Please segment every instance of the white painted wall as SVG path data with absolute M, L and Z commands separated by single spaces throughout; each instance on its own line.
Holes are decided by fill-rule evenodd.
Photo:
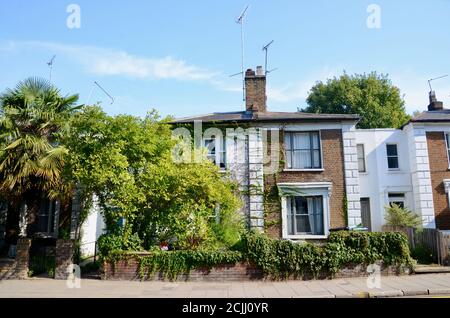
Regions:
M 81 246 L 80 248 L 82 257 L 88 257 L 94 255 L 95 246 L 95 242 L 98 240 L 99 236 L 105 232 L 105 224 L 98 205 L 98 200 L 94 195 L 93 201 L 93 205 L 86 220 L 83 224 L 81 230 Z
M 381 231 L 381 226 L 385 223 L 384 216 L 384 207 L 389 204 L 388 192 L 401 192 L 405 193 L 405 206 L 414 211 L 414 200 L 411 176 L 411 171 L 409 157 L 408 136 L 406 132 L 398 129 L 357 129 L 355 133 L 357 144 L 364 144 L 366 163 L 366 172 L 359 172 L 360 198 L 370 198 L 371 221 L 372 231 Z M 388 169 L 386 146 L 389 143 L 397 144 L 399 157 L 399 170 L 392 171 Z

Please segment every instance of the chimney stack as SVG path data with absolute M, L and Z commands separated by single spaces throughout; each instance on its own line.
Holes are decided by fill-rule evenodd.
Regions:
M 245 73 L 245 88 L 246 94 L 245 98 L 246 108 L 247 111 L 256 112 L 267 112 L 266 97 L 266 77 L 263 70 L 261 66 L 258 66 L 256 73 L 252 69 L 248 69 Z
M 443 102 L 441 101 L 437 101 L 437 100 L 435 92 L 433 90 L 429 92 L 429 100 L 430 104 L 428 106 L 428 111 L 434 111 L 443 110 Z

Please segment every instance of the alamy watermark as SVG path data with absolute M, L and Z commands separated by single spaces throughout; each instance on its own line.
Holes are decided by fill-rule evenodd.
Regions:
M 66 9 L 66 12 L 69 13 L 69 14 L 66 20 L 66 24 L 67 28 L 72 29 L 80 29 L 81 27 L 81 9 L 79 5 L 77 4 L 69 4 Z
M 178 127 L 172 131 L 172 138 L 179 140 L 172 152 L 172 158 L 175 163 L 182 163 L 201 162 L 207 158 L 223 169 L 230 170 L 234 170 L 239 169 L 239 166 L 250 164 L 260 164 L 264 165 L 264 174 L 272 174 L 277 172 L 279 168 L 280 158 L 279 128 L 260 128 L 252 127 L 244 128 L 240 127 L 234 128 L 229 128 L 209 127 L 204 130 L 202 121 L 194 121 L 193 130 L 183 127 Z
M 369 274 L 366 281 L 368 289 L 376 289 L 374 288 L 380 289 L 381 287 L 381 267 L 376 264 L 372 264 L 368 266 L 366 270 Z
M 366 12 L 370 14 L 367 18 L 366 23 L 367 28 L 372 29 L 380 29 L 381 27 L 381 9 L 380 5 L 376 4 L 372 4 L 368 5 Z
M 81 288 L 81 270 L 79 265 L 75 264 L 70 264 L 66 269 L 66 274 L 67 272 L 68 276 L 66 280 L 66 286 L 71 289 L 76 288 Z

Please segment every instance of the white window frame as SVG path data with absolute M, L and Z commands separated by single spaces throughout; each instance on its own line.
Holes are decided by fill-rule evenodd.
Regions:
M 312 171 L 310 172 L 319 171 L 324 171 L 324 163 L 323 154 L 322 143 L 321 130 L 285 130 L 284 133 L 283 141 L 283 145 L 285 157 L 285 165 L 283 170 L 286 171 Z M 318 133 L 319 143 L 319 153 L 320 167 L 318 168 L 290 168 L 288 167 L 288 163 L 286 159 L 286 154 L 287 150 L 286 143 L 286 134 L 294 134 L 297 133 Z
M 400 160 L 399 151 L 399 147 L 398 143 L 387 143 L 385 145 L 387 146 L 385 147 L 386 153 L 386 160 L 387 166 L 389 171 L 399 171 L 400 169 Z M 395 145 L 397 150 L 397 160 L 398 164 L 397 168 L 390 168 L 389 166 L 389 162 L 388 158 L 391 157 L 395 157 L 393 156 L 389 156 L 387 152 L 387 147 L 390 145 Z
M 446 132 L 444 133 L 445 139 L 446 148 L 448 163 L 448 167 L 450 170 L 450 132 Z
M 400 202 L 402 203 L 404 208 L 406 208 L 407 207 L 406 202 L 406 193 L 402 192 L 388 192 L 388 199 L 389 205 L 396 202 Z M 389 196 L 390 194 L 393 195 L 400 195 L 394 198 L 390 198 Z
M 300 190 L 304 196 L 321 196 L 323 201 L 322 200 L 323 211 L 324 233 L 323 235 L 313 235 L 309 234 L 303 235 L 290 235 L 288 231 L 288 219 L 287 196 L 281 196 L 282 220 L 282 238 L 292 240 L 319 239 L 325 239 L 329 236 L 330 222 L 330 212 L 329 201 L 331 194 L 331 190 L 332 186 L 331 182 L 313 182 L 309 183 L 280 183 L 276 185 L 281 188 L 285 185 L 290 186 L 294 186 Z
M 365 152 L 365 145 L 360 143 L 356 145 L 357 151 L 358 168 L 358 172 L 361 173 L 366 173 L 367 171 L 366 157 Z M 363 161 L 364 166 L 364 170 L 362 171 L 359 170 L 359 160 L 362 159 Z M 362 158 L 359 158 L 358 147 L 358 146 L 362 146 Z
M 222 170 L 226 170 L 226 139 L 222 134 L 221 138 L 217 138 L 217 135 L 214 135 L 214 136 L 203 138 L 203 147 L 207 149 L 207 157 L 209 154 L 209 150 L 207 146 L 206 145 L 206 141 L 214 141 L 215 151 L 214 157 L 215 155 L 214 164 L 216 165 Z M 223 156 L 224 162 L 224 167 L 220 167 L 220 162 L 221 156 Z

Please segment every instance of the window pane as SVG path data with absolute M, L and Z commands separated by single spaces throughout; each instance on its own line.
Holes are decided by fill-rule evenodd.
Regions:
M 298 150 L 293 152 L 292 165 L 293 168 L 301 169 L 306 168 L 311 168 L 311 158 L 310 151 L 308 150 Z
M 307 133 L 295 133 L 293 136 L 293 148 L 296 149 L 310 149 L 310 141 L 309 134 Z
M 360 158 L 364 158 L 364 146 L 362 144 L 358 144 L 357 147 L 357 157 Z
M 308 215 L 300 215 L 296 216 L 297 227 L 296 229 L 297 233 L 302 234 L 309 233 L 307 234 L 311 233 L 311 230 L 310 219 Z
M 292 152 L 290 150 L 286 150 L 286 158 L 287 168 L 292 168 Z
M 320 160 L 320 151 L 318 150 L 314 150 L 313 153 L 313 160 L 314 160 L 313 164 L 313 168 L 319 168 L 321 167 Z
M 315 197 L 313 201 L 313 212 L 314 226 L 312 232 L 312 234 L 317 235 L 322 235 L 324 234 L 323 213 L 323 208 L 322 203 L 323 205 L 322 197 Z
M 388 168 L 391 169 L 395 169 L 399 167 L 398 162 L 398 157 L 388 157 Z
M 397 145 L 387 145 L 387 155 L 390 156 L 397 156 Z
M 365 172 L 365 166 L 364 159 L 359 158 L 358 161 L 358 171 L 361 172 Z
M 286 150 L 290 150 L 291 148 L 291 133 L 286 133 L 284 139 L 284 145 Z
M 295 227 L 294 213 L 292 203 L 292 199 L 293 198 L 289 197 L 287 199 L 286 197 L 287 203 L 287 219 L 288 233 L 289 235 L 293 235 L 295 234 L 295 230 L 294 225 Z
M 319 138 L 319 133 L 310 133 L 312 134 L 313 144 L 313 149 L 318 150 L 320 149 Z

